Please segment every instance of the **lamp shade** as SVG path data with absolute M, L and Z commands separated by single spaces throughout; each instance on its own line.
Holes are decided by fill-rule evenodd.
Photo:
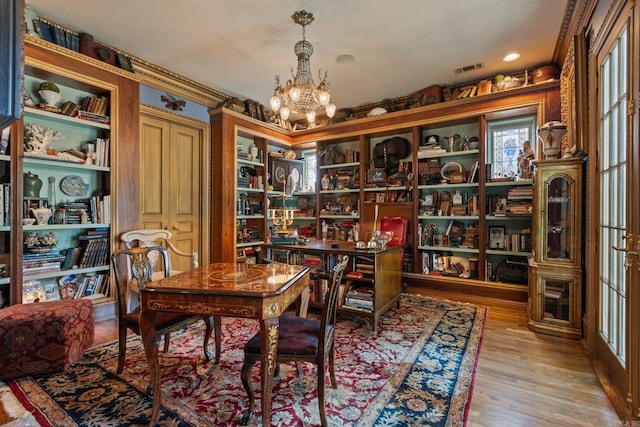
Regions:
M 297 198 L 293 197 L 283 196 L 280 196 L 271 198 L 269 208 L 275 210 L 297 210 L 299 207 Z

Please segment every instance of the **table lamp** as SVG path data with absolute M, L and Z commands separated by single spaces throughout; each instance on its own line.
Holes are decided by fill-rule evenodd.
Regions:
M 299 209 L 297 198 L 283 194 L 271 198 L 269 209 L 274 211 L 273 212 L 272 220 L 275 225 L 280 227 L 280 230 L 275 233 L 279 235 L 288 235 L 292 232 L 286 228 L 293 223 L 294 217 L 294 211 Z

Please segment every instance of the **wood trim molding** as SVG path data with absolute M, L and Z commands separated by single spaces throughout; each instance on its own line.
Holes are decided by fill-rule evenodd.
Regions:
M 156 65 L 134 56 L 130 56 L 134 70 L 141 80 L 141 83 L 165 92 L 167 92 L 211 108 L 215 108 L 222 103 L 232 98 L 231 96 Z
M 72 58 L 78 61 L 105 69 L 111 73 L 139 82 L 140 78 L 133 73 L 87 56 L 55 44 L 27 34 L 24 37 L 24 41 L 26 45 L 33 45 L 42 47 L 57 54 L 67 58 Z

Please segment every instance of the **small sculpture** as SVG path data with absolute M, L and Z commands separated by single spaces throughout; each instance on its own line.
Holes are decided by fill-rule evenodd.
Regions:
M 65 138 L 64 132 L 54 130 L 50 127 L 45 127 L 34 123 L 30 123 L 25 126 L 25 139 L 24 148 L 25 152 L 46 154 L 50 148 L 51 143 L 55 140 L 59 140 Z

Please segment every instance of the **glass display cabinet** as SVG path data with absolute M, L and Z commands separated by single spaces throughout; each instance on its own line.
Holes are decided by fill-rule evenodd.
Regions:
M 579 158 L 569 158 L 534 162 L 536 170 L 534 201 L 536 207 L 533 224 L 534 248 L 534 264 L 530 266 L 529 281 L 529 326 L 533 331 L 572 338 L 582 338 L 581 316 L 583 271 L 582 270 L 582 248 L 581 244 L 583 208 L 582 201 L 583 187 L 582 178 L 583 160 Z

